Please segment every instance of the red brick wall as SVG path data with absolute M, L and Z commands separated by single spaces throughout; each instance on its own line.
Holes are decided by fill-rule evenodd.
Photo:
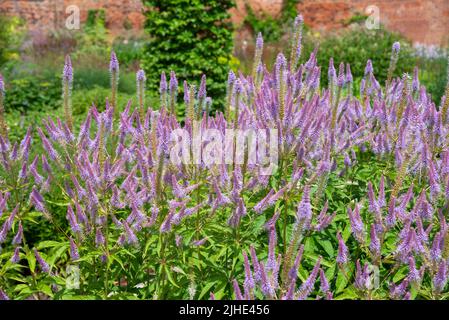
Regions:
M 382 24 L 386 25 L 389 29 L 397 31 L 401 33 L 414 42 L 430 44 L 449 44 L 449 0 L 348 0 L 344 1 L 332 0 L 317 1 L 311 0 L 303 0 L 298 9 L 305 13 L 305 22 L 314 27 L 323 28 L 333 28 L 341 26 L 341 20 L 349 18 L 356 12 L 363 13 L 368 6 L 374 5 L 379 8 L 380 19 Z
M 430 44 L 446 44 L 449 40 L 449 0 L 302 0 L 297 8 L 303 13 L 306 23 L 315 28 L 326 30 L 342 27 L 343 21 L 358 13 L 363 13 L 368 5 L 375 5 L 380 9 L 380 21 L 390 29 L 400 32 L 414 42 Z M 72 4 L 78 5 L 81 10 L 81 17 L 82 21 L 86 18 L 88 9 L 99 8 L 106 8 L 107 23 L 110 28 L 117 31 L 123 29 L 125 21 L 129 22 L 135 30 L 141 30 L 145 20 L 141 13 L 143 4 L 138 0 L 0 0 L 0 11 L 12 15 L 18 15 L 24 17 L 31 28 L 54 28 L 62 25 L 65 18 L 65 7 Z M 280 12 L 282 5 L 282 0 L 237 0 L 237 8 L 232 10 L 233 21 L 237 23 L 241 22 L 245 15 L 245 1 L 249 1 L 255 12 L 263 12 L 276 15 Z
M 140 0 L 0 0 L 0 12 L 5 12 L 6 14 L 20 16 L 25 19 L 28 25 L 32 29 L 38 29 L 57 28 L 63 26 L 66 18 L 69 15 L 65 13 L 66 6 L 75 5 L 79 7 L 81 21 L 86 21 L 88 9 L 97 9 L 102 8 L 106 9 L 106 17 L 108 27 L 114 30 L 119 30 L 124 29 L 125 22 L 128 21 L 134 30 L 140 30 L 143 28 L 144 20 L 142 13 L 142 4 Z

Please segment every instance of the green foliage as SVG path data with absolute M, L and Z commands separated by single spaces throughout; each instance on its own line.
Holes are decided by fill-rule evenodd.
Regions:
M 105 14 L 104 10 L 89 10 L 88 14 L 88 18 L 85 25 L 83 27 L 83 32 L 77 33 L 76 36 L 77 47 L 73 55 L 74 59 L 82 59 L 86 57 L 97 57 L 100 61 L 104 61 L 106 56 L 108 56 L 110 47 L 109 32 L 105 25 Z
M 146 48 L 142 62 L 147 74 L 149 88 L 153 91 L 158 89 L 160 73 L 175 71 L 179 79 L 185 79 L 199 83 L 202 74 L 206 74 L 208 95 L 214 98 L 214 107 L 218 106 L 218 100 L 224 97 L 233 44 L 232 37 L 232 26 L 229 20 L 230 16 L 228 10 L 235 5 L 233 0 L 209 0 L 205 1 L 191 0 L 145 0 L 144 4 L 148 9 L 146 13 L 146 31 L 151 38 Z
M 10 60 L 16 60 L 18 57 L 18 48 L 21 42 L 23 34 L 21 26 L 22 26 L 21 21 L 16 17 L 8 17 L 0 15 L 0 67 Z
M 296 7 L 300 0 L 283 0 L 283 7 L 279 17 L 274 17 L 270 15 L 266 14 L 262 14 L 262 16 L 257 15 L 249 4 L 245 3 L 247 14 L 244 21 L 244 24 L 250 27 L 253 31 L 256 34 L 260 32 L 264 35 L 264 40 L 267 42 L 274 42 L 279 40 L 285 33 L 287 26 L 290 26 L 298 13 Z
M 111 93 L 110 89 L 97 86 L 93 86 L 91 90 L 86 90 L 74 91 L 72 99 L 73 107 L 73 114 L 76 116 L 84 115 L 90 108 L 93 104 L 100 110 L 104 110 L 105 106 L 105 102 L 108 98 L 110 100 Z M 126 94 L 123 93 L 118 96 L 118 105 L 120 109 L 124 109 L 129 100 L 135 100 L 134 95 Z
M 447 78 L 449 65 L 448 64 L 448 58 L 449 54 L 447 50 L 439 50 L 435 56 L 425 57 L 427 56 L 418 56 L 417 61 L 420 73 L 420 78 L 421 84 L 425 86 L 427 90 L 432 96 L 433 101 L 438 104 L 445 93 L 447 83 L 448 79 Z
M 124 39 L 116 38 L 113 44 L 113 49 L 116 54 L 119 61 L 121 65 L 127 65 L 138 64 L 140 60 L 144 53 L 145 43 L 145 39 L 133 39 L 135 38 L 128 39 Z
M 393 43 L 397 41 L 401 42 L 401 51 L 394 76 L 400 76 L 406 72 L 412 74 L 416 61 L 413 54 L 413 51 L 408 41 L 398 34 L 389 31 L 383 28 L 376 30 L 369 30 L 361 26 L 355 26 L 339 34 L 331 35 L 321 38 L 309 34 L 306 38 L 304 43 L 305 51 L 302 59 L 308 59 L 310 53 L 319 42 L 318 65 L 323 66 L 321 75 L 323 84 L 327 84 L 327 68 L 330 58 L 333 58 L 336 68 L 342 62 L 350 64 L 353 75 L 355 79 L 360 79 L 363 75 L 367 60 L 371 59 L 373 63 L 374 73 L 378 81 L 382 84 L 384 84 L 388 73 Z
M 81 68 L 79 69 L 75 69 L 74 74 L 74 88 L 75 92 L 79 90 L 83 90 L 83 91 L 92 89 L 95 85 L 106 89 L 110 89 L 111 77 L 109 72 L 106 68 L 104 69 L 99 69 Z M 120 76 L 120 80 L 118 89 L 120 93 L 121 92 L 128 94 L 134 94 L 136 89 L 135 78 L 134 72 L 122 72 Z
M 61 98 L 62 92 L 61 90 L 60 79 L 56 78 L 51 79 L 42 77 L 38 78 L 29 76 L 24 78 L 12 79 L 8 84 L 7 92 L 5 102 L 6 110 L 17 110 L 23 113 L 25 113 L 31 110 L 38 111 L 47 111 L 59 107 L 61 104 Z

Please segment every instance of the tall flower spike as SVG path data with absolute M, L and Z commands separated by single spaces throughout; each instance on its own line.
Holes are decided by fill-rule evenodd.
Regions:
M 301 286 L 299 290 L 299 299 L 302 300 L 306 299 L 311 293 L 317 277 L 320 268 L 321 260 L 321 256 L 320 256 L 317 261 L 312 271 L 309 276 L 306 280 Z
M 399 42 L 395 42 L 392 47 L 392 51 L 389 69 L 388 68 L 387 83 L 387 88 L 389 88 L 394 72 L 396 68 L 397 63 L 399 56 L 400 48 L 400 44 Z
M 23 229 L 22 222 L 20 222 L 19 225 L 18 230 L 16 234 L 13 239 L 12 244 L 15 245 L 20 245 L 22 243 L 23 235 Z
M 80 259 L 79 252 L 76 244 L 72 238 L 69 239 L 70 245 L 70 254 L 72 261 L 75 261 Z
M 105 244 L 105 239 L 100 229 L 98 228 L 96 232 L 95 241 L 96 246 L 98 247 Z
M 345 84 L 345 67 L 344 63 L 341 63 L 339 66 L 339 71 L 337 80 L 337 84 L 339 87 L 343 87 Z
M 14 264 L 18 263 L 20 260 L 20 247 L 16 247 L 14 251 L 13 256 L 11 258 L 11 262 Z
M 167 90 L 168 88 L 166 76 L 165 72 L 162 72 L 161 76 L 160 85 L 160 90 L 161 110 L 166 108 L 167 106 Z
M 312 210 L 310 200 L 310 190 L 309 186 L 305 186 L 303 192 L 302 198 L 301 201 L 298 206 L 296 218 L 296 222 L 299 227 L 301 231 L 310 229 L 310 224 L 312 220 Z
M 114 113 L 117 114 L 117 95 L 119 79 L 119 63 L 116 55 L 114 51 L 112 51 L 111 54 L 109 69 L 111 76 L 111 103 L 114 110 Z
M 266 265 L 266 269 L 269 270 L 274 270 L 276 267 L 276 257 L 275 250 L 277 241 L 276 236 L 276 230 L 277 229 L 273 228 L 269 231 L 269 242 L 268 259 Z
M 35 247 L 33 250 L 36 260 L 40 266 L 42 271 L 46 273 L 48 273 L 50 272 L 50 268 L 47 262 L 43 259 Z
M 277 86 L 278 92 L 279 114 L 279 119 L 282 125 L 283 121 L 284 123 L 285 109 L 286 83 L 287 69 L 286 71 L 287 63 L 285 57 L 281 52 L 277 57 L 275 66 L 276 68 Z
M 4 99 L 5 95 L 5 87 L 3 77 L 0 73 L 0 136 L 6 137 L 7 135 L 7 127 L 5 119 Z
M 254 57 L 252 74 L 252 78 L 254 79 L 256 78 L 257 68 L 258 66 L 261 62 L 262 55 L 263 53 L 263 49 L 264 43 L 262 34 L 259 32 L 256 40 L 256 44 Z
M 336 83 L 337 75 L 336 70 L 334 65 L 334 61 L 332 57 L 331 57 L 329 61 L 328 74 L 328 83 L 331 89 Z
M 225 113 L 225 117 L 226 121 L 230 121 L 231 110 L 233 93 L 234 93 L 234 87 L 236 79 L 235 73 L 231 70 L 228 75 L 227 88 L 226 98 Z
M 140 69 L 136 74 L 137 92 L 138 101 L 139 105 L 139 112 L 141 121 L 143 121 L 145 117 L 145 88 L 146 76 L 144 70 Z
M 30 201 L 37 210 L 45 214 L 43 215 L 46 216 L 47 220 L 50 217 L 46 208 L 45 207 L 44 200 L 41 194 L 34 188 L 33 189 L 30 195 Z
M 378 261 L 380 257 L 381 250 L 381 246 L 380 241 L 377 234 L 376 230 L 376 226 L 374 224 L 371 226 L 370 233 L 370 238 L 371 236 L 370 243 L 370 250 L 373 257 L 373 260 Z
M 201 80 L 198 92 L 198 101 L 197 118 L 200 119 L 202 115 L 203 110 L 206 109 L 206 103 L 205 105 L 207 92 L 206 87 L 206 75 L 203 74 Z M 208 111 L 207 109 L 206 116 L 207 116 Z
M 340 233 L 340 232 L 337 233 L 338 243 L 338 252 L 336 260 L 339 265 L 346 265 L 348 262 L 348 255 L 349 257 L 348 249 Z
M 320 289 L 322 293 L 327 294 L 330 290 L 330 286 L 328 281 L 323 270 L 324 269 L 320 269 Z
M 418 92 L 420 87 L 419 76 L 419 70 L 417 66 L 414 69 L 414 74 L 412 84 L 412 89 L 414 92 Z
M 294 34 L 292 40 L 291 47 L 290 60 L 291 72 L 295 72 L 296 71 L 296 67 L 300 58 L 302 49 L 302 37 L 304 20 L 302 15 L 298 15 L 295 19 L 294 26 Z
M 355 209 L 348 208 L 348 214 L 351 227 L 351 229 L 356 239 L 360 244 L 364 244 L 365 240 L 365 234 L 364 225 L 360 215 L 359 205 L 357 204 L 356 203 Z
M 65 61 L 63 73 L 63 94 L 64 112 L 69 130 L 72 131 L 73 129 L 73 125 L 72 106 L 71 97 L 73 81 L 73 72 L 72 63 L 69 55 L 67 55 Z
M 246 291 L 249 291 L 254 288 L 255 285 L 248 258 L 247 254 L 244 251 L 243 255 L 244 259 L 245 277 L 245 281 L 244 286 Z
M 170 94 L 170 111 L 172 115 L 175 115 L 176 113 L 176 106 L 178 91 L 178 81 L 176 75 L 174 71 L 171 71 L 170 74 L 169 90 Z
M 1 300 L 5 301 L 10 300 L 10 299 L 6 293 L 2 290 L 0 288 L 0 300 Z

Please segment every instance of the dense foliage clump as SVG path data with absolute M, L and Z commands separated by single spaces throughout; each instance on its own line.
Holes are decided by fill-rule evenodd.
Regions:
M 180 77 L 193 81 L 200 78 L 203 73 L 207 75 L 208 92 L 217 102 L 214 107 L 218 107 L 218 101 L 224 97 L 226 90 L 226 76 L 231 58 L 233 44 L 232 27 L 228 10 L 235 5 L 234 0 L 211 0 L 203 1 L 181 0 L 147 0 L 143 2 L 147 8 L 146 15 L 146 31 L 151 38 L 147 45 L 143 59 L 143 65 L 147 74 L 151 76 L 148 80 L 148 87 L 152 90 L 156 90 L 160 84 L 157 75 L 175 70 Z

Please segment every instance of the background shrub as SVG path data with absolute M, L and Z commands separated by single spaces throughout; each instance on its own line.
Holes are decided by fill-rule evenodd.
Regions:
M 247 2 L 245 6 L 247 13 L 244 22 L 244 26 L 249 26 L 256 36 L 260 31 L 264 36 L 264 42 L 277 42 L 284 34 L 286 29 L 290 28 L 294 20 L 298 14 L 297 10 L 297 6 L 300 0 L 284 0 L 282 9 L 279 17 L 274 17 L 270 15 L 264 14 L 261 16 L 256 15 L 251 6 Z
M 323 38 L 309 32 L 304 43 L 305 48 L 303 57 L 303 61 L 307 59 L 315 47 L 319 42 L 318 64 L 322 66 L 321 78 L 323 84 L 327 84 L 327 73 L 330 58 L 333 58 L 336 68 L 342 62 L 350 64 L 353 75 L 355 79 L 359 79 L 363 77 L 367 60 L 371 59 L 373 63 L 374 73 L 378 81 L 383 85 L 387 77 L 393 43 L 397 41 L 401 42 L 401 52 L 394 75 L 395 76 L 401 76 L 404 72 L 412 73 L 416 62 L 411 45 L 405 38 L 398 34 L 382 28 L 378 30 L 369 30 L 362 26 L 355 24 L 348 29 L 340 33 L 329 35 Z
M 226 81 L 230 63 L 233 44 L 232 33 L 232 27 L 228 10 L 235 5 L 233 0 L 207 0 L 203 1 L 189 0 L 145 0 L 144 5 L 149 9 L 146 13 L 146 32 L 151 37 L 145 49 L 145 54 L 142 61 L 148 77 L 148 85 L 151 90 L 156 90 L 159 86 L 159 77 L 162 72 L 168 73 L 172 70 L 176 72 L 178 79 L 187 79 L 199 83 L 202 73 L 207 75 L 208 95 L 214 98 L 214 107 L 218 106 L 218 99 L 224 96 L 226 88 Z
M 11 60 L 17 60 L 18 56 L 18 51 L 23 35 L 21 22 L 18 18 L 14 17 L 7 17 L 0 14 L 0 68 L 7 62 Z

